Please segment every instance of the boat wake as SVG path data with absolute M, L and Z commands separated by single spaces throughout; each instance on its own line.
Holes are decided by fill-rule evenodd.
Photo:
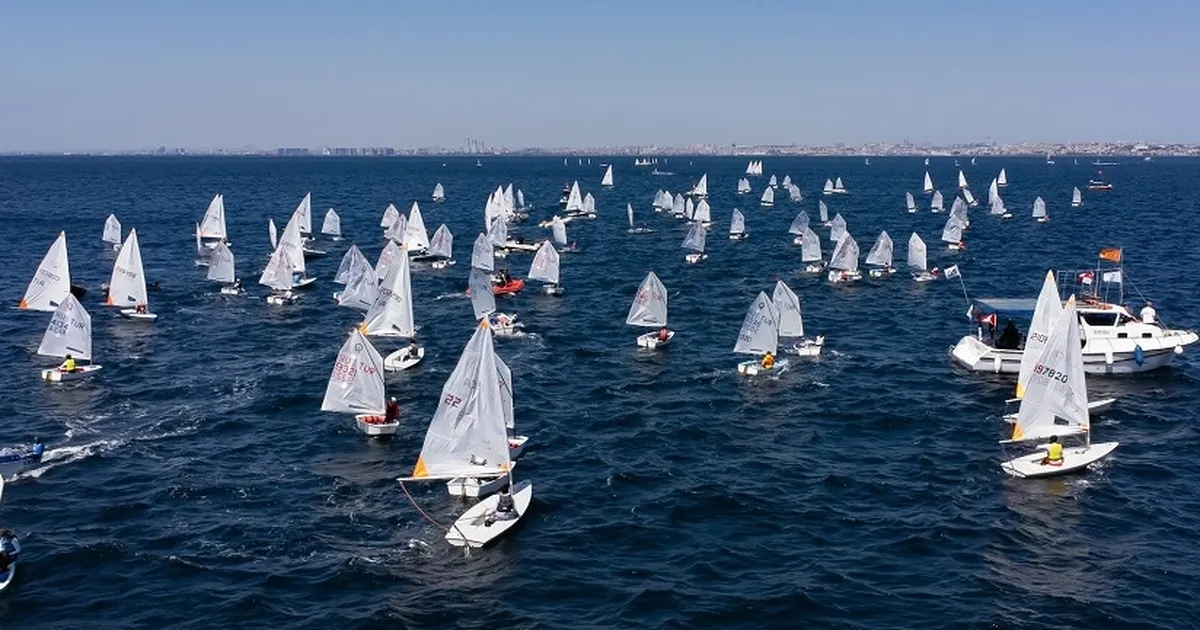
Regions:
M 116 449 L 126 444 L 128 440 L 107 439 L 80 445 L 66 446 L 51 449 L 46 451 L 40 464 L 35 468 L 21 471 L 13 475 L 10 481 L 15 481 L 38 478 L 47 471 Z
M 445 299 L 462 299 L 470 297 L 464 292 L 455 292 L 453 293 L 449 293 L 438 295 L 435 299 L 439 301 Z

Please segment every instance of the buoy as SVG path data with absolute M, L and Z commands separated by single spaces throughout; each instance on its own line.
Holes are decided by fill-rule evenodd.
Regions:
M 1179 345 L 1178 345 L 1174 347 L 1173 352 L 1177 355 L 1182 355 L 1184 352 L 1183 347 Z
M 1139 366 L 1143 365 L 1144 361 L 1144 352 L 1140 344 L 1135 346 L 1134 357 L 1135 363 Z

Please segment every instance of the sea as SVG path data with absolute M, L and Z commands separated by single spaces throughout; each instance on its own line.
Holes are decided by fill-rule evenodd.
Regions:
M 1119 398 L 1111 413 L 1093 420 L 1095 439 L 1122 443 L 1115 455 L 1085 474 L 1046 480 L 1009 480 L 999 467 L 1011 377 L 967 373 L 949 360 L 948 348 L 975 328 L 966 315 L 969 297 L 1035 298 L 1046 271 L 1095 268 L 1100 248 L 1123 247 L 1127 300 L 1154 299 L 1160 318 L 1176 328 L 1200 327 L 1196 282 L 1200 160 L 1120 158 L 1097 168 L 1090 158 L 956 158 L 977 198 L 1004 167 L 1009 222 L 973 207 L 965 252 L 946 252 L 939 239 L 947 214 L 932 214 L 920 187 L 926 169 L 951 206 L 958 170 L 952 157 L 813 158 L 768 156 L 749 196 L 734 194 L 748 157 L 672 157 L 638 168 L 631 158 L 487 157 L 477 158 L 29 157 L 0 159 L 0 346 L 5 371 L 0 423 L 3 446 L 45 441 L 46 460 L 9 478 L 0 509 L 0 524 L 18 533 L 24 548 L 15 583 L 0 595 L 0 627 L 9 628 L 1107 628 L 1200 628 L 1200 431 L 1200 348 L 1191 348 L 1168 369 L 1124 378 L 1088 377 L 1091 395 Z M 395 480 L 411 472 L 444 383 L 474 328 L 473 311 L 463 291 L 488 192 L 512 182 L 535 208 L 510 234 L 546 239 L 537 222 L 555 215 L 564 184 L 576 181 L 595 196 L 598 218 L 566 226 L 580 251 L 562 254 L 562 298 L 540 295 L 538 283 L 500 305 L 525 321 L 524 335 L 495 341 L 513 373 L 518 431 L 532 438 L 515 474 L 534 483 L 533 505 L 516 529 L 494 546 L 467 552 L 445 544 L 441 527 L 467 507 L 437 484 L 408 484 L 422 516 Z M 402 406 L 401 430 L 393 440 L 368 439 L 356 432 L 349 417 L 319 411 L 335 355 L 362 313 L 335 305 L 333 275 L 351 242 L 373 262 L 384 245 L 379 219 L 390 201 L 406 213 L 415 200 L 431 233 L 443 222 L 455 234 L 456 267 L 413 269 L 415 317 L 427 357 L 417 369 L 387 376 L 387 390 Z M 828 257 L 833 245 L 815 219 L 820 198 L 845 219 L 864 256 L 882 229 L 893 237 L 899 266 L 912 231 L 929 243 L 929 265 L 959 267 L 963 279 L 917 284 L 905 274 L 843 287 L 806 274 L 787 228 L 801 209 L 812 217 Z M 40 382 L 38 370 L 58 362 L 35 354 L 50 314 L 14 309 L 45 251 L 66 230 L 73 282 L 87 287 L 99 376 L 66 386 Z M 747 307 L 782 278 L 800 297 L 808 333 L 827 335 L 824 354 L 771 379 L 741 378 L 733 348 Z M 268 307 L 257 278 L 269 254 L 268 217 L 281 226 L 309 191 L 317 230 L 327 207 L 339 211 L 346 241 L 319 241 L 329 256 L 308 262 L 317 283 L 295 307 Z M 99 300 L 115 256 L 99 239 L 109 213 L 138 232 L 156 324 L 126 321 Z M 224 193 L 231 246 L 250 295 L 223 297 L 195 264 L 194 227 L 215 193 Z M 706 262 L 684 264 L 686 225 L 650 208 L 656 190 L 686 191 L 707 172 L 713 218 Z M 666 284 L 675 339 L 666 352 L 638 351 L 625 317 L 639 283 L 652 270 Z M 793 177 L 805 199 L 760 208 L 759 196 L 770 174 Z M 735 206 L 745 213 L 749 239 L 730 242 L 726 228 Z M 523 278 L 532 256 L 515 253 L 499 263 Z M 822 197 L 824 180 L 841 176 L 850 194 Z M 1052 221 L 1038 224 L 1030 215 L 1035 197 L 1044 198 Z M 653 234 L 629 235 L 626 203 Z M 614 164 L 615 188 L 599 186 L 606 162 Z M 1112 191 L 1086 190 L 1099 168 Z M 1074 186 L 1084 189 L 1084 207 L 1069 207 Z M 906 213 L 904 192 L 915 194 L 921 211 Z M 446 203 L 429 202 L 440 181 Z

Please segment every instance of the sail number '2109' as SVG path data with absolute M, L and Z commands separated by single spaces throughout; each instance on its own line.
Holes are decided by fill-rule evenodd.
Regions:
M 1033 372 L 1038 375 L 1044 376 L 1049 379 L 1058 381 L 1065 384 L 1068 382 L 1068 375 L 1064 372 L 1048 368 L 1044 364 L 1040 364 L 1035 365 Z

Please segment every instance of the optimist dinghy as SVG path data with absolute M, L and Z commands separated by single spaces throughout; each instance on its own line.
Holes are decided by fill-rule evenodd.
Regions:
M 650 271 L 639 287 L 626 319 L 626 325 L 656 328 L 659 330 L 639 335 L 636 340 L 636 346 L 652 350 L 666 347 L 675 335 L 674 331 L 669 330 L 667 322 L 668 308 L 668 296 L 664 286 L 655 273 Z M 666 334 L 661 333 L 665 330 Z
M 397 264 L 392 265 L 380 288 L 374 303 L 367 312 L 359 329 L 366 335 L 372 337 L 384 337 L 396 339 L 412 339 L 416 334 L 413 311 L 413 304 L 409 255 L 402 245 Z M 421 346 L 414 349 L 410 346 L 396 350 L 388 355 L 383 361 L 383 368 L 388 371 L 401 371 L 415 366 L 424 358 L 425 350 Z
M 788 358 L 777 359 L 779 328 L 779 315 L 773 303 L 764 292 L 760 293 L 750 307 L 745 318 L 733 351 L 737 353 L 755 355 L 762 358 L 739 363 L 737 367 L 738 373 L 747 376 L 756 376 L 777 374 L 787 370 L 789 363 Z
M 825 340 L 824 334 L 812 339 L 805 338 L 804 329 L 799 300 L 798 296 L 783 281 L 778 280 L 772 297 L 772 301 L 778 313 L 778 336 L 782 338 L 795 339 L 792 346 L 786 351 L 792 354 L 803 357 L 815 357 L 819 356 Z
M 359 329 L 353 329 L 339 352 L 329 379 L 321 410 L 330 412 L 355 414 L 356 427 L 361 432 L 369 436 L 393 435 L 397 432 L 399 424 L 398 418 L 388 421 L 385 412 L 385 388 L 382 357 Z
M 147 289 L 136 229 L 131 229 L 128 236 L 117 257 L 109 284 L 109 290 L 106 306 L 127 307 L 120 310 L 122 316 L 131 319 L 150 322 L 157 321 L 158 315 L 149 311 Z
M 74 295 L 68 293 L 52 315 L 38 350 L 38 355 L 57 357 L 71 356 L 74 361 L 85 361 L 89 363 L 82 365 L 76 364 L 73 369 L 67 369 L 63 366 L 41 370 L 42 379 L 49 382 L 66 382 L 80 380 L 93 376 L 101 369 L 100 365 L 92 364 L 92 329 L 90 316 Z

